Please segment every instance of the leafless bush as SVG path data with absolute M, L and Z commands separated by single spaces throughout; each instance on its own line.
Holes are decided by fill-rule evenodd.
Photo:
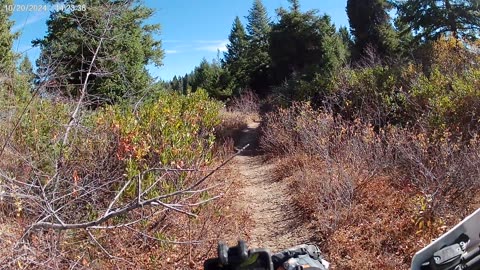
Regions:
M 315 218 L 318 231 L 325 236 L 333 232 L 345 219 L 349 215 L 349 210 L 353 202 L 354 194 L 356 185 L 354 180 L 357 176 L 348 171 L 339 164 L 326 162 L 309 160 L 305 166 L 297 168 L 292 177 L 295 179 L 293 184 L 298 193 L 303 195 L 294 198 L 296 204 L 303 209 L 305 216 L 313 217 Z
M 242 112 L 222 110 L 220 114 L 221 119 L 221 123 L 216 130 L 216 135 L 219 140 L 222 141 L 226 140 L 230 138 L 236 138 L 240 131 L 247 127 L 247 124 L 249 120 L 249 117 L 241 113 Z
M 269 155 L 284 155 L 296 153 L 299 140 L 298 139 L 295 132 L 297 115 L 295 111 L 291 109 L 279 109 L 278 111 L 269 113 L 264 116 L 261 132 L 262 134 L 260 141 L 261 148 Z
M 77 241 L 102 251 L 107 258 L 118 260 L 124 260 L 111 254 L 127 255 L 116 249 L 112 242 L 99 239 L 109 236 L 108 231 L 124 231 L 124 237 L 138 235 L 150 241 L 171 244 L 194 244 L 202 238 L 195 238 L 202 227 L 192 226 L 195 230 L 186 240 L 180 241 L 167 237 L 173 225 L 182 228 L 190 219 L 198 217 L 197 210 L 208 202 L 220 198 L 218 190 L 214 191 L 215 186 L 207 185 L 204 180 L 226 163 L 220 164 L 218 168 L 213 170 L 201 170 L 197 168 L 159 167 L 139 172 L 137 176 L 128 180 L 124 174 L 124 163 L 117 158 L 116 153 L 118 149 L 113 136 L 108 140 L 94 140 L 84 134 L 80 137 L 86 140 L 92 140 L 93 149 L 79 149 L 69 153 L 78 157 L 66 159 L 53 177 L 43 176 L 46 172 L 31 170 L 20 179 L 11 176 L 15 171 L 8 172 L 0 169 L 0 207 L 6 219 L 16 218 L 22 221 L 23 237 L 16 247 L 12 244 L 7 247 L 15 257 L 5 257 L 1 262 L 11 266 L 24 263 L 32 267 L 51 267 L 62 268 L 76 264 L 74 257 L 76 247 L 70 242 Z M 154 193 L 148 191 L 158 190 L 158 186 L 164 186 L 166 190 Z M 32 168 L 32 164 L 20 163 L 22 168 Z M 117 245 L 125 246 L 124 239 L 117 239 Z M 138 241 L 138 246 L 143 243 L 134 237 L 132 241 Z M 81 132 L 74 127 L 75 132 L 79 137 Z M 148 177 L 153 177 L 153 181 L 148 183 Z M 206 197 L 210 191 L 212 195 Z
M 371 170 L 375 170 L 377 163 L 381 162 L 386 154 L 383 143 L 384 139 L 375 132 L 373 127 L 358 120 L 352 122 L 346 121 L 339 117 L 334 117 L 332 114 L 313 110 L 308 104 L 295 103 L 288 109 L 283 109 L 266 115 L 261 144 L 265 151 L 272 154 L 289 154 L 302 153 L 313 156 L 325 161 L 334 162 L 340 162 L 354 164 L 362 164 L 366 166 Z
M 440 139 L 433 139 L 422 133 L 418 134 L 412 134 L 405 130 L 395 130 L 390 132 L 389 139 L 389 144 L 395 158 L 392 161 L 392 165 L 397 167 L 419 190 L 428 199 L 433 211 L 437 212 L 436 214 L 444 213 L 447 208 L 456 206 L 459 203 L 466 203 L 470 199 L 465 197 L 465 194 L 470 194 L 480 187 L 480 158 L 480 145 L 476 137 L 466 144 L 448 134 L 444 134 Z
M 246 114 L 254 114 L 259 112 L 260 108 L 260 101 L 258 96 L 252 91 L 245 91 L 239 96 L 232 99 L 228 106 L 228 110 L 230 111 L 234 111 L 239 112 Z
M 348 215 L 348 210 L 354 199 L 354 194 L 371 180 L 382 178 L 388 179 L 389 183 L 401 189 L 407 186 L 411 189 L 405 196 L 414 198 L 419 194 L 425 199 L 421 202 L 428 211 L 424 210 L 416 214 L 424 215 L 425 222 L 442 217 L 453 210 L 458 211 L 459 207 L 467 211 L 465 207 L 474 196 L 464 196 L 473 193 L 480 187 L 479 141 L 476 137 L 467 143 L 449 134 L 427 134 L 392 126 L 376 129 L 370 124 L 359 120 L 347 121 L 327 113 L 316 111 L 304 104 L 294 104 L 291 108 L 268 114 L 263 129 L 262 147 L 269 155 L 281 157 L 281 168 L 277 168 L 275 178 L 279 180 L 288 177 L 293 178 L 296 183 L 295 189 L 301 190 L 304 195 L 295 199 L 308 217 L 314 213 L 325 222 L 325 232 L 331 232 L 336 224 L 341 224 Z M 437 223 L 431 228 L 437 229 L 441 223 Z

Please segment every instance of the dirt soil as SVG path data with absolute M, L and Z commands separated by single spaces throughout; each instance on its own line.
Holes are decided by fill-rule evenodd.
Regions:
M 250 216 L 252 223 L 247 241 L 248 246 L 252 248 L 268 248 L 273 252 L 297 245 L 311 242 L 312 236 L 311 230 L 305 228 L 304 222 L 300 222 L 299 212 L 295 211 L 293 203 L 291 201 L 291 196 L 301 196 L 288 188 L 288 182 L 284 181 L 274 182 L 270 176 L 272 171 L 275 167 L 275 162 L 265 162 L 265 158 L 261 153 L 258 146 L 259 132 L 260 122 L 250 121 L 247 128 L 242 131 L 235 143 L 236 148 L 239 149 L 248 144 L 251 145 L 243 152 L 234 158 L 233 162 L 230 164 L 230 168 L 236 176 L 234 180 L 240 183 L 241 188 L 236 205 Z

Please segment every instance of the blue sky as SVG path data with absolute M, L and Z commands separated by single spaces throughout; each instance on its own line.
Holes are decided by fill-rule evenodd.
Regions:
M 155 15 L 147 22 L 160 24 L 162 29 L 161 33 L 157 38 L 162 40 L 165 56 L 162 67 L 149 66 L 148 68 L 152 76 L 165 80 L 169 80 L 175 75 L 183 75 L 190 72 L 204 57 L 209 60 L 216 58 L 219 51 L 222 57 L 234 17 L 239 16 L 245 24 L 245 18 L 254 0 L 150 0 L 142 3 L 156 10 Z M 14 51 L 26 53 L 33 62 L 39 55 L 38 48 L 31 48 L 31 40 L 43 37 L 47 28 L 45 22 L 50 13 L 44 11 L 34 12 L 23 12 L 19 11 L 13 13 L 12 18 L 15 22 L 13 30 L 22 32 L 19 38 L 14 44 Z M 330 15 L 336 26 L 348 26 L 348 20 L 345 10 L 347 0 L 300 0 L 302 10 L 317 9 L 321 14 L 325 13 Z M 271 20 L 276 20 L 275 9 L 279 7 L 289 7 L 288 0 L 263 0 Z M 15 4 L 20 5 L 45 4 L 40 0 L 16 0 Z

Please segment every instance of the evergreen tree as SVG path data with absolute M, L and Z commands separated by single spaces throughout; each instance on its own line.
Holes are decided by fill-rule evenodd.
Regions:
M 271 30 L 270 23 L 266 9 L 260 0 L 254 0 L 253 6 L 249 11 L 247 18 L 248 23 L 246 27 L 247 29 L 249 44 L 247 52 L 248 66 L 250 81 L 250 87 L 260 93 L 266 90 L 269 84 L 269 80 L 268 75 L 269 73 L 270 59 L 268 51 L 269 49 L 269 35 Z
M 229 85 L 230 79 L 226 70 L 222 68 L 221 64 L 217 61 L 208 62 L 204 57 L 201 62 L 199 66 L 197 66 L 189 77 L 193 78 L 191 84 L 193 93 L 200 88 L 207 91 L 211 97 L 218 99 L 223 99 L 227 98 L 232 95 L 231 88 Z
M 351 35 L 350 34 L 347 27 L 340 27 L 338 33 L 343 44 L 344 48 L 346 48 L 346 59 L 350 59 L 351 55 L 351 51 L 353 50 L 353 46 L 354 46 Z
M 11 77 L 15 68 L 15 56 L 12 49 L 13 42 L 17 35 L 11 33 L 11 28 L 14 23 L 9 19 L 12 13 L 8 11 L 6 7 L 13 4 L 13 0 L 0 0 L 0 6 L 2 9 L 0 12 L 0 77 L 4 76 Z
M 398 32 L 399 44 L 399 53 L 402 55 L 406 56 L 407 58 L 411 58 L 414 54 L 419 45 L 417 40 L 414 37 L 412 31 L 410 31 L 408 24 L 402 22 L 400 18 L 396 17 L 394 20 L 394 24 L 397 34 Z
M 33 71 L 33 67 L 31 62 L 28 57 L 28 56 L 25 55 L 19 65 L 19 75 L 23 76 L 30 85 L 33 85 L 35 75 Z
M 346 49 L 340 37 L 336 32 L 335 26 L 330 22 L 330 18 L 326 15 L 322 16 L 318 16 L 315 10 L 308 11 L 304 13 L 301 12 L 299 3 L 295 0 L 291 0 L 291 7 L 289 11 L 282 8 L 278 9 L 279 22 L 273 25 L 270 40 L 271 45 L 269 50 L 276 84 L 280 84 L 291 75 L 301 73 L 311 76 L 316 73 L 324 75 L 328 75 L 345 61 L 346 55 Z
M 182 78 L 182 92 L 185 96 L 188 92 L 189 80 L 189 78 L 188 74 L 184 74 L 186 75 Z
M 181 79 L 177 78 L 176 74 L 172 79 L 170 83 L 170 88 L 174 91 L 180 92 L 182 88 L 181 83 Z
M 266 9 L 261 1 L 262 0 L 254 0 L 253 6 L 249 11 L 247 18 L 248 22 L 247 29 L 250 41 L 256 46 L 260 48 L 264 48 L 268 47 L 268 42 L 267 38 L 270 31 L 270 23 Z
M 229 44 L 227 44 L 227 52 L 224 53 L 224 58 L 223 60 L 225 68 L 229 71 L 232 77 L 233 81 L 233 87 L 236 94 L 238 94 L 247 87 L 249 81 L 248 70 L 247 52 L 248 46 L 248 42 L 247 35 L 243 26 L 238 16 L 237 16 L 232 26 L 231 31 L 229 35 Z
M 62 94 L 74 97 L 78 94 L 79 86 L 84 83 L 89 65 L 97 48 L 100 48 L 94 65 L 94 69 L 89 78 L 89 96 L 93 95 L 111 102 L 129 95 L 134 91 L 142 91 L 152 81 L 144 65 L 150 62 L 160 66 L 163 55 L 160 41 L 153 40 L 153 34 L 158 32 L 160 25 L 149 25 L 144 22 L 153 15 L 153 10 L 140 5 L 137 1 L 127 1 L 73 0 L 60 1 L 67 4 L 76 5 L 83 4 L 87 6 L 86 11 L 77 11 L 69 12 L 65 11 L 53 12 L 47 22 L 48 30 L 47 35 L 42 39 L 34 41 L 34 45 L 40 46 L 41 54 L 37 63 L 42 79 L 52 81 L 60 88 Z M 58 2 L 58 0 L 50 0 L 49 2 Z
M 35 76 L 32 64 L 26 54 L 20 63 L 19 63 L 18 67 L 18 71 L 15 77 L 15 87 L 13 88 L 15 96 L 21 99 L 25 100 L 29 98 L 34 86 L 34 82 Z
M 398 40 L 397 35 L 390 21 L 390 17 L 387 11 L 393 7 L 390 4 L 387 0 L 348 0 L 346 9 L 349 20 L 351 32 L 354 39 L 354 48 L 353 55 L 355 59 L 359 59 L 366 51 L 369 47 L 373 49 L 378 53 L 380 57 L 392 56 L 398 51 Z
M 402 1 L 398 0 L 395 3 L 400 21 L 409 26 L 406 31 L 413 31 L 417 41 L 423 42 L 437 39 L 442 35 L 450 35 L 456 38 L 466 38 L 472 40 L 478 39 L 480 31 L 480 1 L 476 0 L 404 0 Z

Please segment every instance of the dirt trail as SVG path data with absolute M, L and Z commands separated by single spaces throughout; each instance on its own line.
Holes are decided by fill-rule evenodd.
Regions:
M 276 164 L 270 163 L 264 163 L 264 157 L 258 152 L 259 123 L 251 121 L 243 131 L 236 143 L 236 147 L 240 148 L 247 144 L 251 145 L 240 155 L 235 158 L 231 167 L 242 187 L 239 193 L 239 200 L 238 204 L 243 210 L 247 212 L 254 223 L 248 243 L 249 247 L 265 247 L 275 252 L 285 248 L 304 243 L 310 242 L 311 236 L 306 228 L 299 226 L 296 212 L 291 202 L 290 196 L 295 192 L 289 190 L 287 183 L 281 182 L 273 182 L 271 176 Z

